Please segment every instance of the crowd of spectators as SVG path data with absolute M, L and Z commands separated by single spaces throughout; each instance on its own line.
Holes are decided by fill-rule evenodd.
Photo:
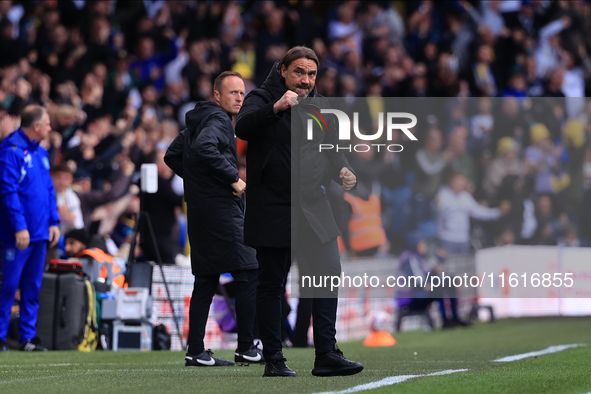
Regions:
M 384 108 L 385 98 L 403 96 L 422 110 L 421 126 L 416 131 L 419 142 L 407 141 L 405 135 L 394 135 L 404 146 L 403 153 L 376 153 L 368 157 L 351 153 L 352 164 L 362 161 L 359 180 L 381 198 L 382 217 L 391 252 L 398 253 L 405 233 L 415 230 L 434 240 L 441 235 L 437 219 L 443 203 L 438 193 L 454 173 L 462 174 L 467 181 L 457 183 L 481 205 L 500 207 L 499 218 L 485 223 L 473 220 L 469 227 L 471 243 L 477 247 L 517 243 L 576 246 L 591 244 L 591 210 L 583 209 L 591 203 L 591 106 L 586 102 L 591 74 L 591 4 L 586 1 L 310 1 L 66 0 L 0 1 L 0 139 L 18 127 L 18 114 L 25 104 L 38 103 L 49 109 L 53 131 L 43 144 L 50 152 L 63 229 L 82 228 L 108 236 L 118 248 L 129 243 L 135 216 L 140 208 L 137 183 L 140 164 L 159 163 L 160 191 L 146 202 L 156 226 L 159 247 L 170 248 L 182 213 L 182 182 L 161 164 L 163 152 L 185 124 L 184 115 L 198 101 L 212 99 L 212 81 L 222 70 L 238 70 L 245 79 L 247 91 L 261 84 L 275 61 L 281 58 L 292 45 L 306 45 L 315 50 L 321 60 L 316 87 L 326 97 L 367 97 L 369 114 Z M 177 249 L 164 250 L 165 262 L 173 263 Z M 149 248 L 144 249 L 145 258 L 152 258 Z

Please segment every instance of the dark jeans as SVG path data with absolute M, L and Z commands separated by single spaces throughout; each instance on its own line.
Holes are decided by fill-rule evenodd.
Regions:
M 291 263 L 291 248 L 282 248 L 257 247 L 257 258 L 259 265 L 259 284 L 257 290 L 257 310 L 260 334 L 263 345 L 264 357 L 270 357 L 282 350 L 281 335 L 281 295 L 284 290 L 285 282 Z M 317 276 L 330 275 L 339 276 L 341 272 L 340 259 L 336 238 L 322 245 L 318 238 L 304 222 L 300 228 L 298 236 L 296 255 L 302 255 L 304 259 L 298 259 L 298 262 L 306 261 L 299 266 L 301 275 L 313 275 Z M 300 296 L 307 297 L 313 294 L 312 307 L 313 329 L 316 354 L 322 354 L 331 351 L 336 343 L 336 331 L 335 327 L 338 299 L 338 291 L 330 291 L 330 288 L 314 288 L 312 293 L 301 292 Z
M 254 325 L 256 304 L 257 270 L 240 270 L 231 272 L 234 279 L 236 294 L 236 309 L 238 344 L 238 351 L 243 352 L 249 349 L 253 342 L 253 329 Z M 190 317 L 188 342 L 190 354 L 196 355 L 204 351 L 204 342 L 205 330 L 213 295 L 214 295 L 219 284 L 219 275 L 210 275 L 206 276 L 195 276 L 194 288 L 190 306 Z

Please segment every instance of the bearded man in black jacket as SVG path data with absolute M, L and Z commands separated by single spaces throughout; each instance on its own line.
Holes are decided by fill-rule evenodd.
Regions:
M 219 275 L 228 272 L 232 274 L 236 287 L 236 311 L 238 335 L 238 347 L 235 353 L 235 362 L 239 365 L 264 362 L 261 352 L 253 343 L 257 278 L 257 263 L 254 249 L 245 246 L 243 234 L 244 214 L 244 191 L 247 185 L 238 175 L 236 141 L 232 119 L 239 111 L 244 99 L 245 89 L 243 79 L 238 72 L 224 72 L 214 81 L 214 102 L 199 102 L 186 116 L 187 129 L 183 130 L 171 144 L 165 156 L 166 164 L 183 178 L 187 205 L 188 233 L 191 246 L 191 263 L 195 281 L 190 307 L 190 322 L 187 353 L 185 359 L 185 366 L 229 366 L 235 363 L 214 357 L 211 351 L 204 349 L 205 328 L 212 298 L 219 284 Z
M 356 186 L 356 176 L 343 154 L 334 151 L 320 152 L 305 139 L 304 132 L 291 128 L 291 118 L 299 115 L 290 109 L 303 97 L 322 97 L 316 92 L 315 83 L 318 67 L 318 59 L 314 51 L 306 47 L 291 48 L 281 61 L 276 62 L 262 86 L 249 93 L 237 118 L 236 136 L 249 142 L 247 153 L 247 176 L 249 183 L 245 221 L 245 242 L 256 249 L 259 266 L 259 284 L 257 290 L 257 316 L 266 364 L 264 376 L 297 376 L 286 364 L 281 344 L 281 296 L 291 264 L 292 245 L 302 258 L 298 260 L 301 274 L 303 262 L 322 274 L 340 276 L 341 268 L 337 242 L 339 232 L 322 187 L 332 178 L 348 191 Z M 336 343 L 336 331 L 337 291 L 331 291 L 313 299 L 313 326 L 316 357 L 312 374 L 316 376 L 352 375 L 361 372 L 363 365 L 345 358 Z M 322 136 L 314 140 L 313 144 L 333 142 L 337 133 L 333 123 Z

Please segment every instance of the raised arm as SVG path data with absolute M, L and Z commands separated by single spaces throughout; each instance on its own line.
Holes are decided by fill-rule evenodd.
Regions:
M 486 207 L 481 205 L 470 195 L 468 195 L 470 202 L 469 201 L 470 215 L 471 217 L 476 219 L 488 221 L 489 220 L 494 220 L 498 219 L 501 215 L 501 210 L 498 208 L 494 208 Z

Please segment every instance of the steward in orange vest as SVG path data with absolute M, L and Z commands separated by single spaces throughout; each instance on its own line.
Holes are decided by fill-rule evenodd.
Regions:
M 69 257 L 76 257 L 83 263 L 84 271 L 90 278 L 90 281 L 94 283 L 97 290 L 103 292 L 114 290 L 113 287 L 124 288 L 125 278 L 121 271 L 120 267 L 116 265 L 112 256 L 100 249 L 95 247 L 87 248 L 90 242 L 90 238 L 85 230 L 72 230 L 65 234 L 65 250 Z
M 89 248 L 80 252 L 76 257 L 80 259 L 85 267 L 88 265 L 92 272 L 90 272 L 91 280 L 94 279 L 95 287 L 97 283 L 104 283 L 108 286 L 114 286 L 121 288 L 124 286 L 125 278 L 121 271 L 120 267 L 115 264 L 114 259 L 110 254 L 104 252 L 98 248 Z M 84 258 L 88 258 L 90 263 L 85 263 Z
M 351 206 L 352 210 L 352 216 L 348 226 L 349 234 L 349 241 L 350 249 L 358 255 L 373 255 L 381 245 L 386 244 L 387 240 L 385 231 L 382 224 L 380 199 L 374 194 L 370 194 L 367 200 L 345 191 L 344 198 Z

